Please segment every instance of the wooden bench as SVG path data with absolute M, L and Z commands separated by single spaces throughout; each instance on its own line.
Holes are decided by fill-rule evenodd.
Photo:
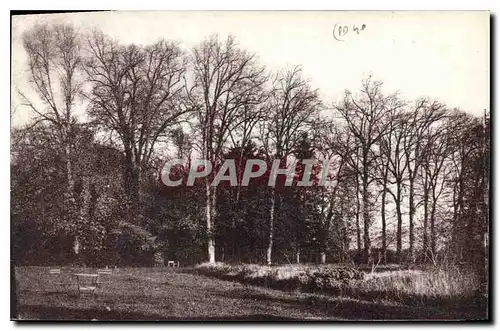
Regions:
M 50 269 L 49 272 L 49 274 L 53 275 L 57 275 L 55 274 L 60 275 L 61 273 L 61 269 Z
M 96 271 L 98 272 L 96 273 L 100 274 L 111 275 L 112 273 L 112 269 L 100 269 Z

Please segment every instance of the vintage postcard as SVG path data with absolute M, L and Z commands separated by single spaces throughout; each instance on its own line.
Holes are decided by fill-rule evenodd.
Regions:
M 14 14 L 11 18 L 12 51 L 11 112 L 11 320 L 148 321 L 389 321 L 394 320 L 489 321 L 490 135 L 490 12 L 483 11 L 109 11 L 48 14 Z

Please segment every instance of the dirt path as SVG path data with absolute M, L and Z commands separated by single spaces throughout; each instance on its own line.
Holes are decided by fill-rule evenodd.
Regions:
M 358 320 L 451 318 L 435 312 L 418 311 L 411 307 L 366 302 L 349 299 L 334 298 L 309 294 L 289 293 L 235 283 L 169 269 L 126 269 L 114 274 L 101 293 L 94 298 L 78 298 L 75 290 L 63 292 L 54 291 L 49 274 L 35 270 L 41 268 L 18 268 L 16 272 L 19 283 L 19 315 L 20 319 L 79 320 L 258 320 Z

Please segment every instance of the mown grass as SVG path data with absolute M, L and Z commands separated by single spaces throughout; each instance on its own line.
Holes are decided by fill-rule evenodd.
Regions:
M 445 269 L 436 268 L 427 270 L 396 270 L 377 272 L 362 272 L 348 267 L 336 265 L 291 265 L 275 266 L 214 264 L 205 263 L 197 266 L 196 271 L 205 275 L 283 290 L 326 294 L 376 302 L 389 301 L 407 305 L 428 306 L 446 306 L 482 308 L 486 309 L 486 298 L 480 292 L 480 278 L 473 272 L 452 267 Z
M 49 273 L 49 267 L 16 267 L 14 271 L 17 285 L 14 293 L 17 298 L 15 319 L 28 320 L 134 320 L 138 321 L 153 320 L 300 320 L 308 319 L 317 320 L 474 320 L 486 318 L 485 310 L 470 309 L 466 307 L 424 306 L 415 306 L 381 300 L 377 301 L 318 293 L 296 292 L 289 292 L 261 286 L 251 286 L 242 282 L 226 281 L 219 278 L 193 274 L 193 270 L 172 268 L 124 268 L 112 274 L 109 281 L 95 297 L 78 298 L 76 287 L 61 289 L 54 286 L 56 281 Z M 260 279 L 264 275 L 268 275 L 265 270 L 272 270 L 271 277 L 279 278 L 283 284 L 289 284 L 291 275 L 296 274 L 299 266 L 267 267 L 255 266 L 238 266 L 245 269 L 248 278 Z M 63 276 L 69 277 L 76 272 L 96 272 L 92 269 L 70 268 L 62 268 Z M 238 274 L 234 267 L 220 266 L 227 270 L 233 279 Z M 365 276 L 366 281 L 381 282 L 380 277 Z M 307 269 L 315 269 L 311 266 L 300 266 L 303 274 L 307 274 Z M 333 267 L 329 266 L 321 270 L 327 271 Z
M 49 273 L 49 267 L 15 267 L 15 274 L 17 286 L 14 294 L 17 298 L 15 320 L 81 320 L 112 321 L 131 320 L 137 321 L 164 320 L 265 320 L 340 319 L 327 307 L 321 311 L 309 307 L 309 296 L 288 295 L 280 291 L 259 288 L 186 273 L 182 269 L 172 268 L 123 268 L 112 274 L 103 288 L 94 296 L 79 297 L 76 284 L 63 290 L 56 285 L 60 280 Z M 94 273 L 96 269 L 86 268 L 69 268 L 62 268 L 62 276 L 67 282 L 74 273 Z M 425 316 L 435 317 L 435 313 L 424 312 Z M 365 309 L 355 309 L 353 316 L 362 311 Z M 397 314 L 409 315 L 407 311 L 398 311 Z M 379 314 L 386 316 L 382 306 Z

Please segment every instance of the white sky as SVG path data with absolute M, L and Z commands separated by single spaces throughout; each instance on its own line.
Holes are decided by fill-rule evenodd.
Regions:
M 446 103 L 450 108 L 457 107 L 480 116 L 490 105 L 489 48 L 489 12 L 364 12 L 306 11 L 186 12 L 175 11 L 165 12 L 141 12 L 88 13 L 14 16 L 12 22 L 13 109 L 12 126 L 25 123 L 31 111 L 19 106 L 14 87 L 27 91 L 26 56 L 22 47 L 21 38 L 23 31 L 42 21 L 71 23 L 85 31 L 95 27 L 124 43 L 150 44 L 161 38 L 176 40 L 187 50 L 214 32 L 224 37 L 232 33 L 243 48 L 257 54 L 262 64 L 273 70 L 293 65 L 302 65 L 305 76 L 311 80 L 313 87 L 319 88 L 326 104 L 339 99 L 345 89 L 357 90 L 362 78 L 371 72 L 376 79 L 384 80 L 386 92 L 400 91 L 405 98 L 414 99 L 423 96 L 429 96 Z M 349 26 L 366 24 L 366 28 L 358 34 L 349 31 L 341 43 L 333 38 L 333 27 L 344 24 Z

